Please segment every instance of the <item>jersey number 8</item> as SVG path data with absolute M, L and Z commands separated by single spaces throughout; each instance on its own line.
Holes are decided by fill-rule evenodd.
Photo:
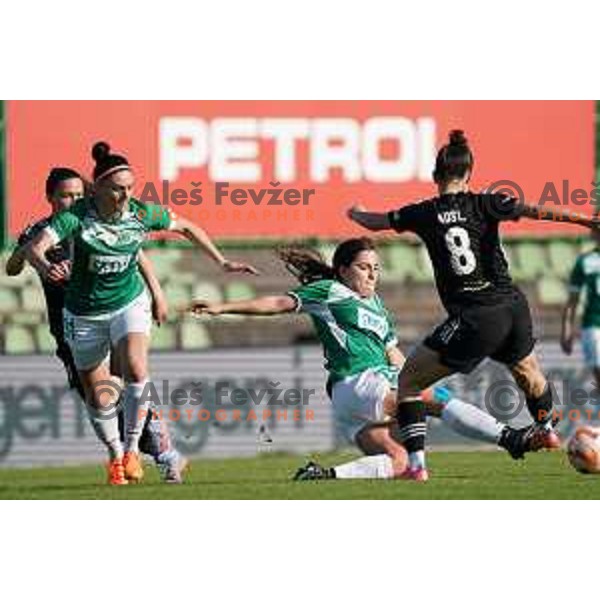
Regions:
M 450 254 L 452 267 L 456 274 L 461 276 L 468 275 L 474 271 L 476 267 L 476 258 L 470 247 L 470 239 L 466 230 L 461 227 L 452 227 L 446 232 L 445 237 L 446 244 Z

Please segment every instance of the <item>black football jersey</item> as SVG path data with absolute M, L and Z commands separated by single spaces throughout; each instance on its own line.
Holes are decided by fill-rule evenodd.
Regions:
M 51 283 L 42 279 L 41 281 L 45 295 L 48 318 L 51 334 L 58 340 L 62 340 L 64 336 L 63 331 L 63 317 L 62 313 L 64 305 L 65 291 L 65 286 Z M 46 251 L 46 258 L 50 263 L 55 264 L 71 259 L 71 244 L 69 240 L 64 241 Z M 51 217 L 47 217 L 26 228 L 21 234 L 18 239 L 18 246 L 21 247 L 27 244 L 31 241 L 43 230 L 48 227 Z
M 410 231 L 416 233 L 426 245 L 433 267 L 437 289 L 443 304 L 449 312 L 467 302 L 488 302 L 496 300 L 514 290 L 507 263 L 501 244 L 498 230 L 500 221 L 520 219 L 524 206 L 518 199 L 500 194 L 470 193 L 447 194 L 409 205 L 388 214 L 390 224 L 398 232 Z

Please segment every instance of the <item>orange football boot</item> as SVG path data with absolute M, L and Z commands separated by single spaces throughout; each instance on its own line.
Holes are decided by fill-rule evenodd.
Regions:
M 124 472 L 125 478 L 132 483 L 139 483 L 143 480 L 144 473 L 141 461 L 138 453 L 134 452 L 125 452 L 123 460 Z
M 109 461 L 107 464 L 108 481 L 109 485 L 127 485 L 128 482 L 125 476 L 125 472 L 122 458 L 116 458 Z

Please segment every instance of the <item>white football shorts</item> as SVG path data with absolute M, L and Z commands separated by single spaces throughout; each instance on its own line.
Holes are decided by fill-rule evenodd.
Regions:
M 600 328 L 594 327 L 590 327 L 582 329 L 582 347 L 586 366 L 590 368 L 600 368 Z
M 332 389 L 331 400 L 333 405 L 334 417 L 338 434 L 354 445 L 356 436 L 366 425 L 385 421 L 384 408 L 384 399 L 391 389 L 390 383 L 385 376 L 371 369 L 367 369 L 359 374 L 349 377 L 335 384 Z
M 74 315 L 64 308 L 63 315 L 63 322 L 65 337 L 71 349 L 78 370 L 90 370 L 109 359 L 111 348 L 116 346 L 121 339 L 131 333 L 139 333 L 150 334 L 152 323 L 151 303 L 148 295 L 146 290 L 125 307 L 117 311 L 100 315 L 88 316 Z

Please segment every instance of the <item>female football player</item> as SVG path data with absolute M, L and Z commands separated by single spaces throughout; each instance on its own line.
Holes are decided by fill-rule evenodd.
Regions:
M 578 256 L 570 275 L 569 296 L 563 310 L 562 320 L 561 345 L 564 352 L 568 355 L 572 353 L 575 335 L 575 324 L 578 305 L 583 292 L 585 299 L 585 305 L 582 318 L 581 342 L 586 367 L 593 373 L 596 385 L 596 389 L 600 389 L 600 289 L 597 282 L 600 271 L 600 230 L 594 230 L 591 235 L 594 245 L 593 249 Z
M 297 473 L 297 479 L 344 478 L 381 478 L 404 477 L 407 470 L 407 459 L 404 447 L 393 435 L 393 421 L 388 420 L 395 412 L 396 395 L 393 391 L 404 357 L 398 348 L 394 325 L 376 290 L 379 278 L 379 259 L 372 241 L 366 237 L 343 242 L 336 248 L 331 267 L 315 252 L 299 249 L 281 250 L 280 256 L 288 268 L 300 280 L 301 286 L 284 295 L 264 297 L 246 301 L 223 303 L 209 303 L 198 299 L 189 307 L 193 313 L 216 315 L 225 314 L 274 315 L 300 311 L 310 315 L 323 348 L 328 372 L 327 390 L 332 402 L 335 421 L 340 433 L 368 456 L 327 470 L 312 462 Z M 459 433 L 504 447 L 516 457 L 520 457 L 528 449 L 526 432 L 514 430 L 499 423 L 489 415 L 454 398 L 444 403 L 428 398 L 429 413 L 440 417 Z M 448 392 L 441 388 L 434 391 L 434 396 L 448 398 Z
M 531 315 L 525 296 L 512 282 L 501 246 L 498 229 L 501 222 L 526 218 L 569 222 L 589 227 L 597 226 L 594 219 L 566 211 L 558 211 L 526 204 L 519 199 L 496 193 L 474 193 L 469 190 L 469 181 L 473 170 L 474 158 L 462 131 L 451 131 L 449 142 L 438 151 L 433 178 L 438 188 L 438 196 L 388 213 L 371 213 L 357 207 L 350 209 L 349 218 L 372 231 L 392 229 L 398 232 L 415 232 L 426 245 L 434 270 L 437 289 L 448 316 L 407 359 L 399 375 L 397 417 L 401 437 L 408 451 L 411 477 L 416 480 L 427 480 L 424 451 L 425 433 L 425 408 L 418 394 L 435 382 L 456 372 L 470 373 L 486 356 L 506 365 L 525 395 L 528 408 L 536 424 L 532 446 L 553 449 L 561 446 L 552 424 L 554 390 L 543 374 L 535 354 Z
M 142 278 L 137 267 L 137 256 L 146 235 L 149 231 L 168 230 L 180 233 L 198 245 L 226 271 L 256 273 L 252 266 L 226 260 L 203 230 L 184 219 L 179 219 L 160 206 L 143 204 L 131 197 L 134 180 L 132 169 L 125 157 L 111 153 L 108 145 L 100 141 L 92 150 L 95 166 L 93 173 L 93 192 L 52 217 L 49 224 L 26 248 L 26 257 L 46 281 L 56 283 L 64 278 L 63 269 L 47 259 L 46 252 L 65 239 L 73 238 L 73 258 L 69 284 L 65 294 L 64 331 L 89 403 L 97 410 L 93 417 L 96 431 L 100 432 L 109 454 L 109 482 L 116 485 L 140 480 L 143 474 L 138 454 L 138 445 L 149 402 L 144 391 L 148 378 L 148 346 L 151 323 L 151 308 Z M 124 448 L 120 440 L 117 421 L 112 415 L 115 398 L 105 383 L 111 379 L 107 360 L 112 347 L 117 361 L 122 367 L 125 384 L 123 399 L 126 428 Z
M 64 366 L 70 387 L 85 401 L 85 393 L 77 372 L 72 353 L 65 339 L 63 325 L 63 312 L 66 286 L 71 268 L 72 250 L 70 240 L 67 239 L 47 251 L 46 256 L 49 262 L 60 266 L 64 275 L 64 280 L 54 283 L 41 279 L 45 297 L 50 332 L 56 343 L 56 354 Z M 74 202 L 83 197 L 87 183 L 78 172 L 66 167 L 56 167 L 50 171 L 45 184 L 46 198 L 51 208 L 51 214 L 26 228 L 19 237 L 17 245 L 6 264 L 6 271 L 9 276 L 17 276 L 22 272 L 25 265 L 25 246 L 40 232 L 48 226 L 52 216 L 62 210 L 70 208 Z M 166 422 L 154 419 L 149 415 L 143 429 L 139 444 L 142 452 L 151 456 L 155 461 L 164 480 L 169 483 L 181 482 L 182 470 L 187 462 L 173 446 Z M 165 297 L 150 261 L 141 250 L 138 256 L 138 266 L 150 292 L 154 320 L 159 325 L 165 321 L 168 310 Z M 111 374 L 118 378 L 120 373 L 113 360 L 111 367 Z M 120 429 L 123 430 L 122 413 L 118 412 Z

